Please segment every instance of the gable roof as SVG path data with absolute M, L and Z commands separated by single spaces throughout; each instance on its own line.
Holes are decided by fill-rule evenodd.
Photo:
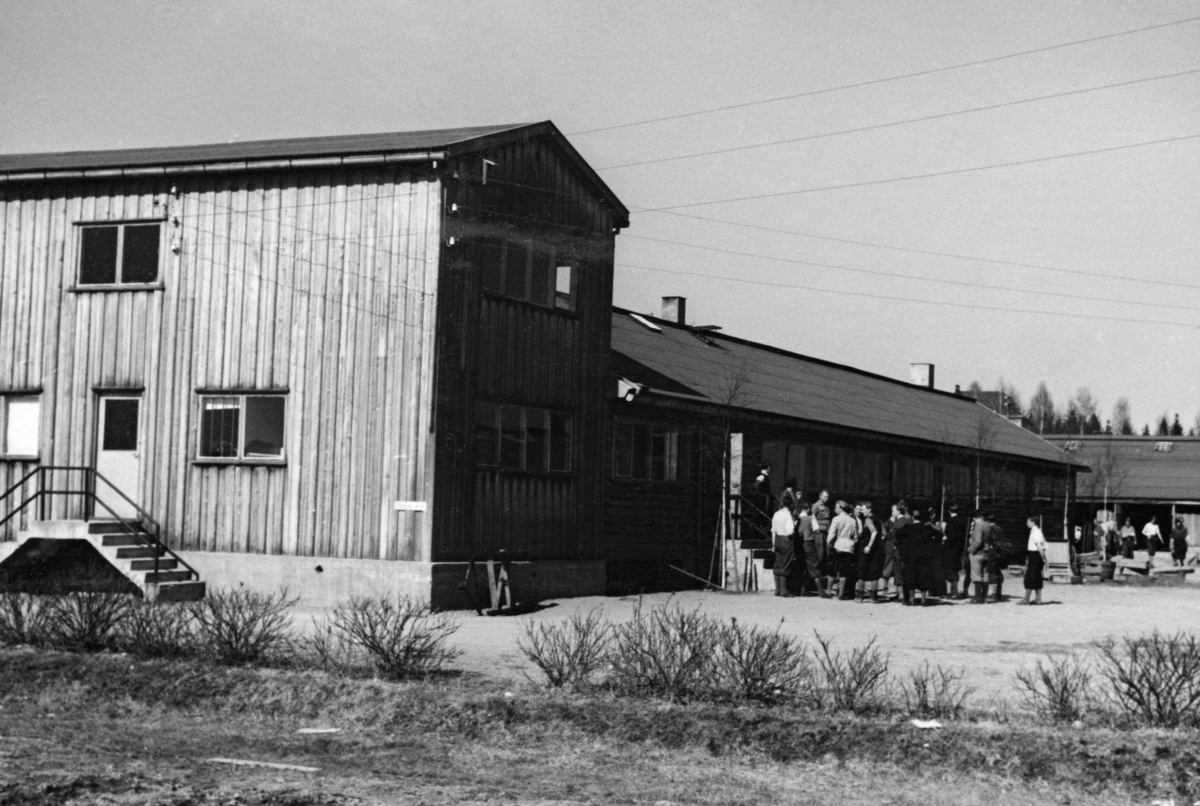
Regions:
M 351 157 L 365 155 L 442 152 L 448 157 L 485 149 L 503 143 L 546 135 L 554 140 L 577 170 L 592 184 L 598 195 L 610 202 L 618 212 L 622 227 L 627 226 L 629 211 L 550 120 L 539 122 L 387 133 L 297 138 L 134 149 L 0 155 L 0 178 L 31 180 L 50 178 L 57 172 L 73 173 L 100 170 L 227 164 L 249 161 Z
M 612 348 L 629 380 L 644 384 L 645 390 L 710 404 L 729 403 L 730 376 L 742 374 L 745 382 L 733 405 L 758 412 L 973 450 L 981 440 L 989 452 L 1006 454 L 1036 461 L 1083 466 L 1079 460 L 968 397 L 932 390 L 875 374 L 707 330 L 683 326 L 642 314 L 637 315 L 658 327 L 657 332 L 636 321 L 628 310 L 615 307 L 612 318 Z M 638 364 L 690 391 L 683 393 L 657 387 L 651 375 L 636 377 Z
M 1104 475 L 1110 480 L 1109 498 L 1136 500 L 1200 501 L 1200 438 L 1160 436 L 1131 436 L 1099 435 L 1085 436 L 1053 435 L 1045 438 L 1059 447 L 1069 446 L 1073 456 L 1093 467 L 1098 475 L 1097 497 L 1102 496 Z M 1158 443 L 1169 443 L 1171 447 L 1165 451 L 1154 450 Z M 1087 480 L 1081 480 L 1080 488 L 1088 488 Z M 1083 493 L 1090 497 L 1090 490 Z

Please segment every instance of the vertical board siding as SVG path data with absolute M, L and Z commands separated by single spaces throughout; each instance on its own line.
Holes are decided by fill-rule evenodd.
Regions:
M 508 144 L 454 161 L 454 177 L 447 182 L 447 203 L 456 205 L 445 226 L 457 245 L 444 247 L 439 295 L 437 429 L 434 557 L 439 562 L 491 556 L 499 549 L 521 552 L 534 560 L 596 560 L 605 555 L 601 543 L 604 489 L 599 458 L 603 442 L 611 309 L 614 237 L 614 213 L 546 138 Z M 526 473 L 476 467 L 474 454 L 475 402 L 481 399 L 569 411 L 573 416 L 572 472 L 568 475 Z M 484 295 L 469 245 L 477 238 L 505 237 L 529 238 L 548 244 L 577 267 L 577 310 L 570 314 L 528 303 Z M 487 184 L 483 184 L 482 160 L 489 160 Z
M 141 489 L 127 492 L 164 525 L 170 545 L 185 549 L 388 559 L 429 559 L 429 520 L 420 513 L 395 513 L 393 501 L 431 499 L 427 446 L 433 397 L 432 366 L 441 193 L 438 179 L 399 168 L 314 173 L 8 186 L 0 197 L 0 391 L 42 387 L 41 463 L 92 465 L 98 389 L 142 388 Z M 287 389 L 284 466 L 194 464 L 199 435 L 198 388 L 266 390 Z M 165 220 L 159 290 L 75 293 L 79 222 L 143 219 Z M 0 461 L 0 484 L 10 485 L 35 464 Z M 55 517 L 81 517 L 82 503 L 56 502 Z

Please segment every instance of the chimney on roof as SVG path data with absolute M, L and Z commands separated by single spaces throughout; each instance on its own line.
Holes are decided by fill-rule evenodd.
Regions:
M 935 365 L 930 363 L 912 363 L 910 366 L 910 383 L 931 389 L 935 389 Z
M 664 320 L 674 322 L 682 325 L 686 324 L 686 298 L 677 296 L 664 296 L 662 299 L 661 318 Z

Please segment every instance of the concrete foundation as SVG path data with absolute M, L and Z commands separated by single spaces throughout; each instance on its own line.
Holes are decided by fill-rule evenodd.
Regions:
M 299 597 L 301 607 L 323 608 L 332 607 L 357 595 L 377 596 L 405 594 L 424 599 L 430 598 L 432 564 L 423 562 L 349 559 L 193 551 L 176 552 L 201 575 L 211 592 L 228 587 L 243 587 L 268 592 L 286 588 L 290 597 Z
M 545 600 L 589 596 L 605 595 L 606 564 L 604 560 L 581 561 L 560 560 L 554 561 L 512 562 L 509 567 L 510 585 L 515 603 L 531 603 Z M 470 601 L 460 587 L 466 578 L 469 564 L 464 562 L 432 564 L 433 574 L 431 599 L 435 608 L 445 610 L 470 609 Z M 491 607 L 486 578 L 486 563 L 477 562 L 475 566 L 475 584 L 470 586 L 476 601 L 482 609 Z

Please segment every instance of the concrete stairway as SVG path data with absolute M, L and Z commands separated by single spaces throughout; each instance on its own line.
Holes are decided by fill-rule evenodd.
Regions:
M 146 545 L 150 537 L 144 532 L 132 533 L 118 521 L 92 520 L 63 520 L 59 521 L 30 521 L 28 529 L 17 533 L 17 546 L 2 563 L 19 554 L 22 546 L 31 541 L 60 540 L 85 541 L 113 567 L 138 588 L 148 600 L 175 601 L 190 601 L 202 599 L 207 591 L 205 582 L 193 579 L 192 574 L 166 553 L 165 549 Z M 158 553 L 158 572 L 155 571 L 155 557 Z

